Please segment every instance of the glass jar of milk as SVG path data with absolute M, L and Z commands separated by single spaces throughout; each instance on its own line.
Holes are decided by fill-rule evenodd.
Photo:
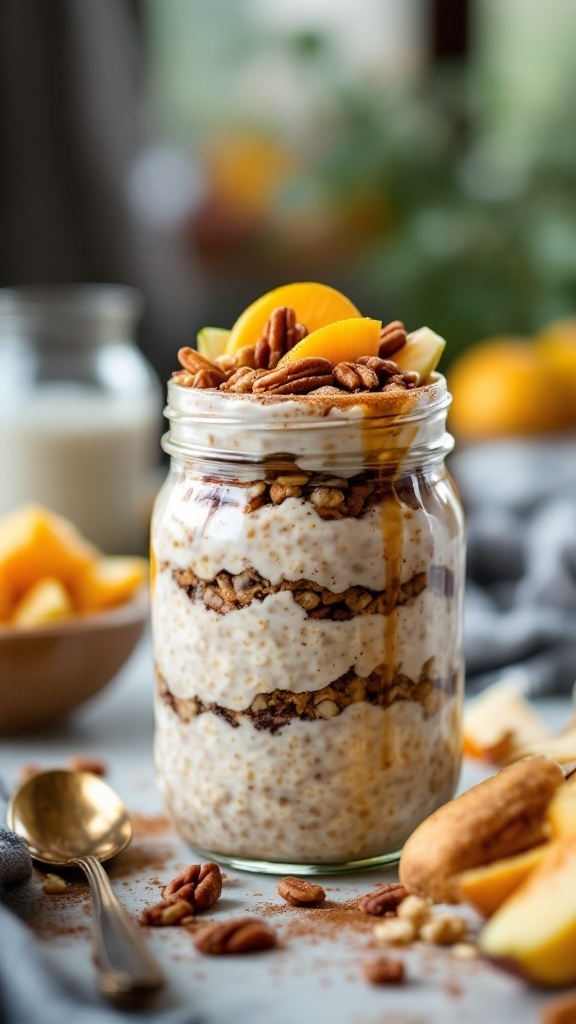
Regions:
M 25 502 L 39 502 L 73 520 L 86 537 L 108 553 L 137 551 L 145 546 L 160 424 L 161 390 L 154 373 L 133 341 L 134 328 L 141 311 L 140 293 L 122 286 L 28 287 L 0 290 L 0 515 Z

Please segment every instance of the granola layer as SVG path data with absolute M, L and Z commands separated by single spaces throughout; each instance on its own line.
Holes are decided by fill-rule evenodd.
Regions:
M 351 670 L 320 690 L 295 693 L 290 690 L 276 690 L 269 693 L 258 693 L 250 706 L 240 711 L 235 711 L 213 702 L 204 702 L 197 697 L 179 698 L 171 692 L 165 679 L 157 672 L 159 698 L 174 710 L 182 722 L 190 722 L 195 716 L 208 713 L 216 715 L 236 729 L 243 720 L 249 720 L 256 729 L 276 733 L 296 718 L 307 721 L 332 719 L 353 703 L 364 702 L 385 708 L 401 700 L 422 704 L 425 720 L 437 713 L 446 700 L 455 695 L 457 684 L 456 674 L 443 681 L 433 674 L 433 659 L 429 660 L 416 680 L 399 673 L 390 682 L 385 666 L 381 665 L 365 679 Z
M 347 621 L 358 615 L 380 614 L 389 615 L 394 609 L 407 603 L 417 596 L 429 585 L 437 594 L 453 597 L 453 573 L 444 566 L 431 566 L 429 573 L 417 573 L 408 581 L 391 590 L 378 592 L 361 586 L 353 586 L 339 593 L 322 586 L 311 579 L 292 580 L 283 580 L 275 585 L 265 579 L 254 569 L 248 569 L 241 573 L 235 574 L 223 571 L 210 580 L 203 579 L 194 573 L 193 569 L 173 570 L 174 579 L 192 601 L 199 601 L 221 616 L 248 606 L 254 601 L 262 602 L 269 595 L 286 591 L 291 593 L 295 602 L 302 607 L 310 618 L 338 621 Z

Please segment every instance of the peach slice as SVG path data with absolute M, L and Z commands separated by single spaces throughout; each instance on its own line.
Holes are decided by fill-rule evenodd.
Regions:
M 576 983 L 576 835 L 572 834 L 551 844 L 541 863 L 490 919 L 480 936 L 480 948 L 489 957 L 521 974 L 529 980 L 545 986 L 562 986 Z
M 35 627 L 50 623 L 72 615 L 74 610 L 70 595 L 59 579 L 47 577 L 38 581 L 35 585 L 30 588 L 15 608 L 11 623 L 23 627 Z
M 489 687 L 465 706 L 464 719 L 464 753 L 469 756 L 490 761 L 495 764 L 502 764 L 514 760 L 519 751 L 531 744 L 546 740 L 551 736 L 551 732 L 525 699 L 506 683 L 498 683 Z
M 74 595 L 78 611 L 84 612 L 95 611 L 115 606 L 128 600 L 148 576 L 148 564 L 145 558 L 126 556 L 111 556 L 99 559 L 91 564 L 78 576 L 74 589 Z
M 272 312 L 279 307 L 290 307 L 295 310 L 297 322 L 304 324 L 310 334 L 327 325 L 339 320 L 361 316 L 360 312 L 348 298 L 338 291 L 324 284 L 312 282 L 300 282 L 282 286 L 267 293 L 253 303 L 242 313 L 233 326 L 227 342 L 226 353 L 231 354 L 244 347 L 256 344 L 262 334 Z
M 0 571 L 17 600 L 32 586 L 44 577 L 54 577 L 61 580 L 64 585 L 72 584 L 77 575 L 99 555 L 97 549 L 85 540 L 71 522 L 39 505 L 29 505 L 19 508 L 0 520 Z
M 330 360 L 335 364 L 341 361 L 354 361 L 361 356 L 378 354 L 381 325 L 381 321 L 358 317 L 338 321 L 321 328 L 308 335 L 288 352 L 280 361 L 280 365 L 307 357 L 322 357 Z
M 456 894 L 462 900 L 470 905 L 485 917 L 490 917 L 541 862 L 549 849 L 549 844 L 543 844 L 520 854 L 498 860 L 486 865 L 468 870 L 455 878 L 453 882 L 453 887 Z

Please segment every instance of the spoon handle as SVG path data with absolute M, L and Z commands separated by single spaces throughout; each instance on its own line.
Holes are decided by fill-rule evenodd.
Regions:
M 101 864 L 93 855 L 71 859 L 70 863 L 79 866 L 85 873 L 89 882 L 93 901 L 93 933 L 98 985 L 102 994 L 114 1002 L 127 1007 L 144 1001 L 165 984 L 163 974 L 133 923 L 113 892 L 108 877 Z

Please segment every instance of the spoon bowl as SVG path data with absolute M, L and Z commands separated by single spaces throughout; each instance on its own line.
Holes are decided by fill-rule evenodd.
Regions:
M 8 816 L 9 826 L 26 840 L 32 856 L 43 863 L 64 866 L 73 859 L 84 856 L 94 856 L 101 862 L 106 861 L 125 849 L 132 839 L 132 825 L 127 811 L 119 797 L 103 780 L 89 772 L 76 772 L 64 770 L 52 770 L 37 774 L 24 783 L 10 802 Z
M 8 804 L 8 826 L 26 840 L 32 857 L 43 864 L 80 867 L 88 878 L 93 902 L 93 929 L 98 985 L 104 996 L 124 1008 L 132 1008 L 143 1004 L 164 985 L 164 977 L 137 930 L 115 895 L 101 863 L 125 850 L 132 837 L 132 827 L 128 813 L 119 797 L 106 783 L 92 773 L 61 770 L 52 770 L 37 774 L 22 785 Z

